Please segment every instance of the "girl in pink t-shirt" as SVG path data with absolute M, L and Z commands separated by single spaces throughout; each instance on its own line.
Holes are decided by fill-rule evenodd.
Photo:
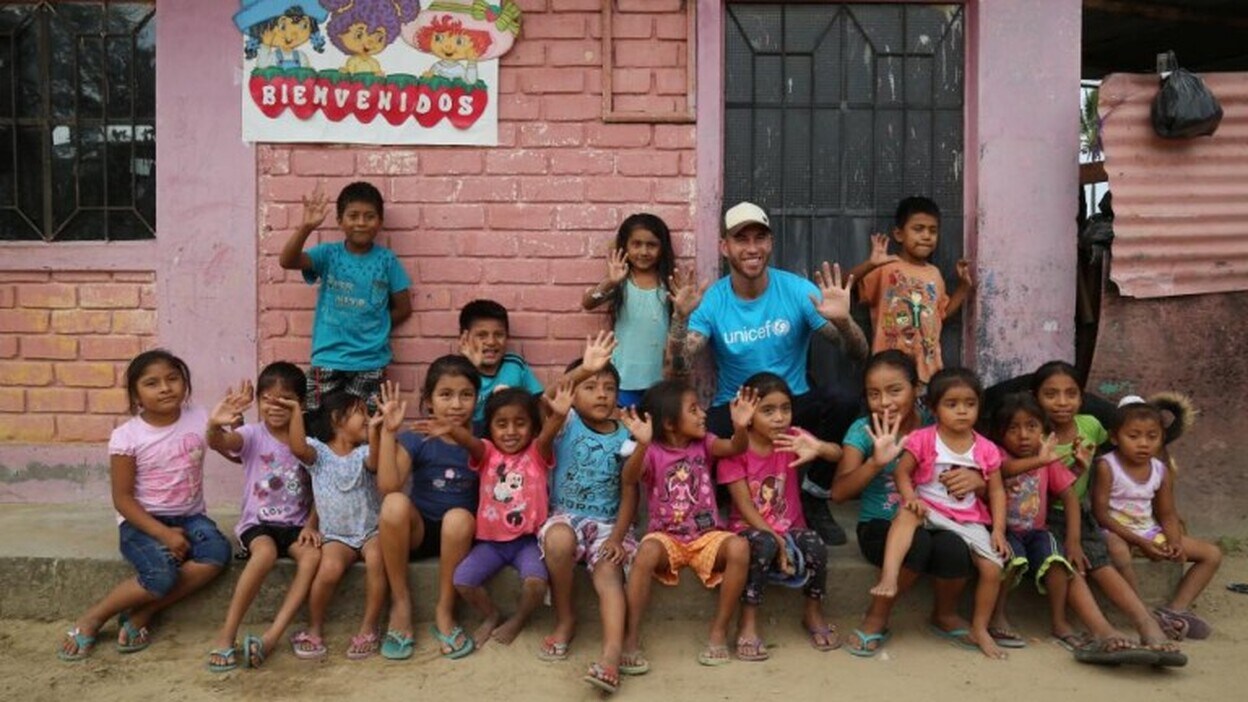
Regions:
M 553 444 L 571 408 L 573 396 L 571 384 L 562 382 L 546 399 L 551 414 L 543 421 L 539 407 L 540 398 L 521 388 L 507 388 L 494 392 L 485 404 L 485 423 L 489 439 L 476 439 L 467 426 L 439 420 L 418 420 L 413 429 L 430 437 L 444 437 L 468 450 L 471 469 L 480 472 L 479 504 L 476 516 L 476 544 L 455 569 L 453 581 L 459 594 L 484 617 L 473 636 L 477 648 L 492 638 L 509 645 L 513 641 L 546 594 L 548 576 L 536 536 L 548 515 L 547 475 L 554 463 Z M 518 569 L 523 584 L 516 612 L 500 625 L 501 614 L 484 585 L 506 565 Z
M 905 440 L 905 450 L 893 475 L 904 507 L 898 511 L 890 528 L 886 544 L 881 579 L 870 594 L 886 597 L 897 594 L 897 579 L 916 530 L 922 526 L 955 532 L 969 545 L 979 575 L 971 630 L 941 632 L 964 645 L 976 645 L 988 658 L 1006 658 L 987 630 L 999 589 L 1004 559 L 1010 551 L 1005 538 L 1006 498 L 1000 471 L 1001 457 L 997 446 L 973 430 L 978 417 L 982 387 L 974 373 L 958 367 L 940 370 L 931 377 L 927 398 L 937 424 L 911 433 Z M 941 473 L 958 466 L 973 467 L 982 472 L 988 484 L 989 508 L 974 494 L 955 499 L 940 481 Z
M 181 359 L 162 349 L 153 349 L 133 358 L 126 371 L 126 382 L 131 411 L 136 415 L 113 431 L 109 444 L 112 497 L 117 512 L 122 556 L 136 568 L 136 576 L 125 579 L 77 619 L 56 653 L 64 661 L 84 660 L 93 649 L 100 628 L 115 615 L 119 615 L 118 652 L 134 653 L 145 649 L 151 641 L 147 625 L 158 611 L 198 590 L 220 574 L 230 558 L 230 545 L 206 514 L 202 488 L 207 413 L 186 403 L 191 391 L 190 371 Z
M 810 434 L 792 427 L 793 395 L 786 382 L 776 374 L 763 372 L 748 378 L 743 386 L 756 391 L 759 401 L 749 428 L 749 448 L 742 454 L 722 459 L 716 469 L 718 483 L 727 485 L 732 501 L 729 529 L 744 536 L 750 543 L 750 564 L 742 604 L 736 649 L 739 660 L 762 661 L 770 657 L 758 631 L 757 616 L 766 582 L 774 580 L 792 587 L 801 587 L 806 598 L 802 624 L 815 650 L 830 651 L 841 645 L 834 627 L 828 624 L 821 609 L 827 578 L 827 550 L 817 533 L 806 526 L 800 502 L 798 467 L 819 458 L 835 464 L 843 453 L 839 445 L 818 440 Z

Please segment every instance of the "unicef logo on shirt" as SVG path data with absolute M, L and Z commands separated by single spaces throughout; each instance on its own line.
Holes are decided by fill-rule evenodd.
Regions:
M 770 320 L 760 326 L 743 328 L 731 331 L 726 331 L 721 334 L 725 344 L 730 345 L 738 343 L 750 343 L 769 338 L 786 336 L 792 330 L 792 324 L 788 319 L 779 318 Z

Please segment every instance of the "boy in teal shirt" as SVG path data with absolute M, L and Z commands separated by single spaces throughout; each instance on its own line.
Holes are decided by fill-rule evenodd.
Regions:
M 509 333 L 509 322 L 507 310 L 500 304 L 492 300 L 479 299 L 468 303 L 461 311 L 459 319 L 461 353 L 471 361 L 481 375 L 481 385 L 473 418 L 474 430 L 479 430 L 484 418 L 485 403 L 492 393 L 504 387 L 519 387 L 534 395 L 543 391 L 543 387 L 521 355 L 506 352 Z
M 374 243 L 384 221 L 384 201 L 380 192 L 368 182 L 354 182 L 343 188 L 336 201 L 337 221 L 344 234 L 344 241 L 320 244 L 304 251 L 307 238 L 323 223 L 328 211 L 328 202 L 319 184 L 310 197 L 303 198 L 303 219 L 287 241 L 278 260 L 283 269 L 303 271 L 304 280 L 311 285 L 320 282 L 312 332 L 311 370 L 308 375 L 307 411 L 317 410 L 323 395 L 341 389 L 369 400 L 376 394 L 392 356 L 389 343 L 390 331 L 411 315 L 410 279 L 393 252 Z

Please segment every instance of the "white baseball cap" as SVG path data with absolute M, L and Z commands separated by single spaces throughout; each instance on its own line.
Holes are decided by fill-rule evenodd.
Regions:
M 741 202 L 729 209 L 725 214 L 724 222 L 725 228 L 725 236 L 729 236 L 751 224 L 758 224 L 770 231 L 769 219 L 767 213 L 759 206 L 749 202 Z

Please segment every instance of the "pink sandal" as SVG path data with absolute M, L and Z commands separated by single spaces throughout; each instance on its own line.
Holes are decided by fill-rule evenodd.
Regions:
M 321 637 L 312 635 L 306 631 L 300 631 L 290 638 L 294 655 L 298 658 L 304 660 L 321 660 L 327 655 L 327 650 Z
M 358 634 L 351 639 L 346 655 L 349 660 L 363 660 L 375 654 L 379 649 L 380 645 L 380 641 L 378 637 L 375 633 L 371 632 L 367 634 Z

